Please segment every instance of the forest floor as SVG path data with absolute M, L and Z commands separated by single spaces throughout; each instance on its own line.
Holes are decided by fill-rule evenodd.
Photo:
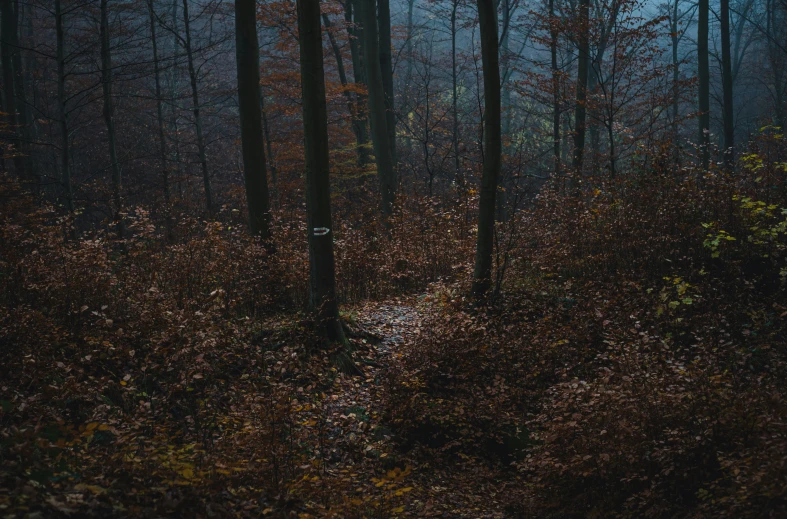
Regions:
M 503 505 L 495 498 L 504 490 L 501 483 L 494 481 L 496 473 L 481 460 L 471 457 L 442 456 L 433 450 L 424 451 L 424 446 L 403 453 L 395 442 L 386 446 L 407 466 L 411 468 L 412 490 L 402 510 L 409 516 L 488 518 L 505 516 Z M 412 343 L 419 340 L 425 315 L 430 311 L 430 303 L 423 302 L 424 296 L 418 298 L 367 304 L 359 310 L 355 320 L 362 329 L 382 339 L 370 351 L 367 360 L 376 364 L 365 369 L 368 378 L 380 379 L 384 371 L 401 358 L 400 348 L 406 343 Z M 383 389 L 378 384 L 370 388 L 365 404 L 376 418 L 382 416 L 379 404 L 386 398 L 378 393 Z M 374 425 L 385 428 L 386 424 L 381 422 Z
M 297 316 L 285 315 L 235 329 L 219 342 L 206 341 L 202 346 L 176 347 L 159 345 L 144 353 L 126 348 L 73 347 L 68 365 L 50 352 L 38 352 L 37 365 L 14 371 L 19 380 L 49 381 L 43 398 L 33 391 L 28 397 L 13 396 L 21 390 L 11 379 L 0 394 L 4 407 L 0 415 L 6 455 L 0 474 L 0 515 L 4 517 L 287 517 L 419 517 L 494 518 L 507 516 L 499 499 L 505 484 L 495 479 L 501 471 L 487 460 L 428 447 L 429 441 L 404 442 L 391 428 L 385 408 L 389 372 L 403 359 L 403 346 L 418 343 L 426 318 L 434 309 L 426 295 L 373 302 L 346 308 L 342 318 L 349 326 L 355 361 L 362 374 L 347 375 L 332 367 L 328 355 L 315 350 Z M 101 355 L 102 365 L 90 360 Z

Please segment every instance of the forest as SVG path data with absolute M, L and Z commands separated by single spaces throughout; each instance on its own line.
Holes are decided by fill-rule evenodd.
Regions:
M 33 519 L 86 517 L 281 518 L 787 518 L 787 10 L 787 0 L 0 0 L 0 517 Z

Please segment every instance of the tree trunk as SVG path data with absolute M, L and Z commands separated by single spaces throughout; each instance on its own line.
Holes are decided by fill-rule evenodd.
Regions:
M 172 0 L 171 12 L 173 37 L 172 40 L 172 66 L 170 67 L 169 84 L 170 114 L 169 127 L 173 142 L 172 159 L 175 179 L 178 191 L 178 197 L 183 198 L 183 187 L 181 170 L 180 151 L 178 116 L 179 103 L 176 97 L 178 89 L 177 59 L 178 45 L 178 0 Z
M 356 149 L 358 165 L 365 166 L 365 159 L 362 139 L 363 137 L 360 119 L 356 115 L 356 109 L 352 95 L 348 89 L 348 83 L 341 51 L 331 30 L 332 26 L 329 18 L 327 14 L 322 14 L 322 18 L 337 65 L 337 70 L 347 104 L 349 114 L 350 114 L 353 131 L 356 138 Z
M 485 112 L 483 121 L 484 133 L 483 171 L 480 193 L 477 244 L 472 292 L 475 298 L 479 302 L 485 298 L 491 285 L 492 256 L 494 240 L 495 206 L 498 177 L 500 172 L 502 147 L 501 138 L 501 100 L 497 16 L 494 0 L 477 0 L 482 52 Z
M 273 204 L 276 204 L 278 199 L 278 186 L 277 169 L 273 159 L 272 146 L 269 130 L 266 110 L 265 105 L 265 95 L 260 91 L 260 107 L 262 119 L 263 131 L 267 154 L 265 157 L 271 176 L 271 191 Z
M 330 341 L 343 343 L 345 339 L 338 313 L 338 306 L 336 300 L 332 221 L 330 203 L 329 158 L 326 102 L 319 0 L 297 0 L 298 26 L 299 30 L 303 120 L 304 126 L 307 203 L 307 218 L 310 259 L 311 307 L 318 315 L 318 327 Z
M 249 225 L 251 233 L 267 241 L 270 237 L 270 206 L 264 148 L 260 103 L 260 69 L 255 0 L 235 0 L 236 49 L 238 92 L 243 162 L 247 204 L 249 213 Z
M 509 79 L 511 74 L 510 67 L 510 51 L 509 44 L 511 8 L 509 4 L 509 0 L 498 0 L 503 3 L 502 11 L 503 17 L 502 24 L 504 32 L 500 43 L 501 47 L 500 51 L 502 58 L 503 65 L 502 82 L 501 86 L 502 92 L 502 96 L 501 100 L 503 117 L 502 122 L 502 135 L 506 138 L 510 138 L 510 130 L 512 118 L 511 103 L 511 91 Z
M 379 23 L 379 60 L 385 97 L 386 121 L 388 132 L 389 145 L 392 163 L 395 171 L 397 165 L 396 142 L 396 119 L 395 114 L 392 57 L 391 21 L 389 0 L 377 0 L 378 6 L 377 19 Z M 394 177 L 394 192 L 398 186 Z
M 558 41 L 558 36 L 556 22 L 554 15 L 554 0 L 549 0 L 550 49 L 552 74 L 553 114 L 553 126 L 552 130 L 554 162 L 554 173 L 556 177 L 560 174 L 560 119 L 561 115 L 560 104 L 560 82 L 557 51 Z
M 368 101 L 372 135 L 381 193 L 383 217 L 387 219 L 391 214 L 395 195 L 396 177 L 387 125 L 384 88 L 379 58 L 377 31 L 377 26 L 375 18 L 374 0 L 361 0 L 358 5 L 363 26 L 363 48 L 364 62 L 368 85 Z
M 167 231 L 168 237 L 171 237 L 171 224 L 170 220 L 171 200 L 169 170 L 167 159 L 167 147 L 165 133 L 165 125 L 163 111 L 163 106 L 157 36 L 156 29 L 156 18 L 154 9 L 153 0 L 147 0 L 153 56 L 154 76 L 157 107 L 158 138 L 159 142 L 159 157 L 162 177 L 165 206 L 165 210 L 167 215 Z
M 453 0 L 451 15 L 451 48 L 452 72 L 452 144 L 454 155 L 454 159 L 455 177 L 458 183 L 462 176 L 460 166 L 459 145 L 459 130 L 458 107 L 458 83 L 457 72 L 456 43 L 457 29 L 456 22 L 459 0 Z
M 784 81 L 784 71 L 785 61 L 782 54 L 782 50 L 777 43 L 778 33 L 775 28 L 780 26 L 777 15 L 776 0 L 767 0 L 766 5 L 766 33 L 768 37 L 768 54 L 769 62 L 772 73 L 772 77 L 774 93 L 774 102 L 775 108 L 774 121 L 783 131 L 785 128 L 785 112 L 784 99 L 787 86 Z
M 412 78 L 413 66 L 413 61 L 412 57 L 413 49 L 413 43 L 414 33 L 413 35 L 414 23 L 413 16 L 415 0 L 407 0 L 408 9 L 407 14 L 407 30 L 405 46 L 405 52 L 407 61 L 406 78 L 406 85 L 409 85 Z M 458 2 L 454 2 L 454 6 L 456 6 Z
M 198 154 L 202 172 L 206 202 L 206 207 L 209 214 L 213 213 L 213 200 L 204 141 L 198 93 L 197 73 L 194 65 L 191 36 L 188 6 L 188 0 L 183 0 L 183 8 L 185 39 L 185 48 L 187 56 L 189 74 L 191 85 L 193 104 L 193 111 L 197 138 Z
M 353 2 L 356 0 L 346 0 L 345 5 L 345 20 L 348 25 L 348 32 L 353 72 L 354 84 L 361 85 L 366 88 L 367 84 L 362 61 L 362 53 L 359 47 L 359 42 L 362 38 L 362 30 L 359 24 L 354 22 L 358 15 L 353 13 Z M 355 116 L 357 120 L 358 129 L 359 155 L 359 166 L 364 167 L 369 163 L 370 159 L 369 146 L 368 119 L 365 108 L 367 101 L 366 96 L 359 93 L 355 99 Z
M 574 149 L 573 166 L 576 177 L 575 182 L 579 181 L 582 173 L 586 126 L 587 94 L 590 55 L 589 54 L 589 0 L 580 0 L 579 27 L 580 32 L 578 54 L 578 69 L 576 91 Z
M 678 130 L 679 96 L 679 60 L 678 56 L 679 44 L 678 24 L 679 8 L 679 0 L 673 0 L 671 21 L 670 19 L 671 32 L 672 68 L 673 75 L 672 79 L 673 83 L 672 102 L 672 117 L 673 137 L 677 142 Z
M 11 141 L 13 145 L 13 160 L 16 173 L 21 180 L 27 180 L 28 174 L 25 167 L 24 148 L 21 136 L 23 125 L 23 107 L 17 106 L 17 93 L 18 87 L 16 83 L 22 78 L 18 78 L 20 71 L 15 71 L 14 66 L 17 60 L 14 58 L 19 54 L 18 35 L 18 12 L 12 0 L 0 0 L 0 6 L 2 41 L 0 48 L 2 59 L 3 90 L 5 106 L 8 116 L 9 129 L 12 136 Z
M 726 170 L 730 173 L 734 171 L 734 114 L 733 89 L 732 62 L 730 40 L 730 13 L 729 0 L 720 0 L 722 63 L 723 110 L 724 155 L 724 165 Z
M 118 235 L 122 239 L 125 233 L 125 227 L 121 213 L 122 209 L 121 190 L 121 174 L 116 151 L 116 132 L 114 118 L 114 109 L 112 95 L 112 68 L 108 19 L 108 0 L 100 0 L 100 27 L 102 86 L 103 96 L 103 116 L 107 128 L 109 155 L 110 159 L 114 213 L 113 217 Z
M 701 148 L 701 165 L 704 171 L 708 169 L 710 152 L 709 148 L 710 140 L 709 128 L 710 124 L 710 81 L 708 35 L 709 31 L 709 0 L 699 0 L 698 9 L 698 25 L 697 34 L 698 50 L 699 110 L 699 144 Z
M 55 0 L 56 36 L 56 52 L 58 83 L 58 104 L 60 116 L 60 127 L 62 140 L 61 145 L 61 178 L 66 198 L 66 206 L 69 212 L 73 213 L 75 208 L 70 167 L 70 149 L 68 117 L 65 88 L 66 84 L 64 34 L 61 0 Z

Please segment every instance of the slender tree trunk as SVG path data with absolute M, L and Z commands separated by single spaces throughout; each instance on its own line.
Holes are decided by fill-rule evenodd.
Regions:
M 502 64 L 501 87 L 502 134 L 505 144 L 506 155 L 510 155 L 511 147 L 511 138 L 510 140 L 512 118 L 510 78 L 511 74 L 510 65 L 510 51 L 509 44 L 511 7 L 510 0 L 497 0 L 498 5 L 502 3 L 502 27 L 503 33 L 500 39 L 500 53 Z M 512 180 L 508 175 L 502 175 L 498 180 L 499 187 L 497 191 L 496 214 L 497 221 L 506 221 L 509 195 L 512 191 Z
M 73 213 L 75 208 L 70 167 L 70 141 L 68 121 L 68 113 L 66 103 L 66 93 L 65 50 L 63 20 L 61 0 L 54 0 L 55 4 L 56 32 L 56 52 L 58 83 L 58 103 L 60 119 L 60 127 L 62 139 L 61 146 L 61 177 L 66 199 L 66 206 L 69 212 Z
M 730 13 L 729 0 L 720 0 L 722 63 L 723 110 L 724 154 L 724 162 L 725 168 L 729 173 L 734 171 L 734 114 L 733 89 L 732 62 L 730 40 Z
M 172 151 L 170 152 L 172 157 L 172 170 L 174 174 L 175 185 L 177 186 L 179 198 L 183 198 L 183 176 L 180 166 L 180 129 L 178 123 L 178 111 L 180 108 L 180 103 L 177 98 L 178 94 L 178 71 L 177 62 L 179 41 L 178 38 L 179 31 L 178 26 L 178 0 L 172 0 L 172 65 L 169 69 L 169 78 L 168 82 L 169 96 L 169 120 L 168 125 L 170 137 L 172 141 Z
M 783 131 L 785 128 L 785 109 L 784 96 L 785 92 L 784 73 L 785 60 L 778 45 L 773 43 L 777 41 L 778 32 L 773 29 L 779 26 L 776 7 L 775 0 L 767 0 L 766 5 L 766 28 L 768 39 L 768 52 L 769 62 L 772 73 L 772 79 L 773 83 L 775 112 L 774 117 L 775 122 Z
M 353 4 L 355 0 L 346 0 L 345 5 L 345 20 L 348 25 L 348 32 L 353 72 L 354 83 L 357 85 L 362 85 L 365 89 L 367 85 L 362 59 L 362 53 L 359 47 L 359 42 L 362 38 L 362 30 L 359 23 L 356 23 L 355 19 L 359 14 L 353 14 Z M 355 117 L 357 121 L 359 152 L 359 166 L 364 167 L 370 162 L 368 124 L 368 120 L 365 107 L 367 103 L 366 95 L 358 93 L 355 98 Z
M 121 174 L 116 152 L 116 131 L 114 117 L 114 108 L 112 96 L 112 67 L 108 18 L 108 0 L 100 0 L 100 25 L 102 84 L 103 98 L 103 116 L 107 130 L 112 184 L 114 221 L 119 238 L 123 239 L 125 232 L 125 227 L 122 216 L 121 179 Z
M 340 323 L 336 298 L 333 242 L 334 238 L 330 201 L 329 160 L 326 102 L 319 0 L 297 0 L 298 24 L 300 43 L 300 57 L 305 145 L 307 208 L 310 260 L 311 306 L 318 316 L 319 328 L 330 341 L 345 343 L 343 330 Z
M 179 102 L 177 98 L 178 92 L 178 71 L 177 67 L 178 41 L 178 0 L 172 0 L 171 12 L 173 32 L 172 45 L 172 64 L 170 68 L 169 81 L 170 116 L 169 124 L 170 134 L 173 141 L 172 160 L 175 179 L 178 191 L 178 197 L 183 198 L 183 187 L 181 166 L 178 116 Z
M 710 140 L 710 78 L 708 41 L 709 27 L 709 0 L 699 0 L 698 9 L 698 27 L 697 31 L 698 53 L 699 105 L 699 144 L 701 148 L 701 165 L 704 171 L 708 169 L 710 160 L 710 152 L 709 148 Z
M 587 95 L 590 55 L 589 54 L 589 0 L 580 0 L 579 27 L 580 32 L 578 54 L 578 69 L 576 91 L 574 149 L 573 166 L 578 182 L 582 173 L 586 126 Z
M 502 135 L 507 139 L 510 135 L 510 130 L 512 118 L 511 103 L 511 91 L 509 79 L 510 75 L 510 50 L 509 46 L 510 24 L 510 9 L 509 0 L 497 0 L 503 4 L 502 10 L 503 16 L 502 24 L 505 31 L 500 42 L 501 48 L 500 50 L 503 64 L 502 83 L 501 87 L 502 91 L 502 97 L 501 99 L 503 116 L 502 123 Z
M 556 178 L 560 173 L 560 119 L 561 115 L 560 104 L 560 82 L 557 49 L 558 41 L 557 24 L 554 14 L 554 0 L 549 0 L 550 49 L 552 77 L 553 110 L 553 125 L 552 130 L 554 162 L 554 171 Z
M 243 162 L 250 231 L 264 240 L 270 239 L 270 206 L 263 140 L 259 85 L 260 81 L 259 44 L 257 32 L 256 9 L 256 0 L 235 0 L 236 49 L 238 92 Z
M 156 28 L 156 18 L 154 8 L 153 0 L 147 0 L 153 56 L 155 90 L 157 106 L 158 140 L 159 140 L 159 157 L 162 177 L 164 198 L 167 224 L 167 231 L 168 237 L 171 237 L 171 224 L 170 220 L 171 202 L 171 198 L 169 174 L 169 168 L 167 158 L 167 146 L 165 134 L 165 124 L 163 112 L 163 105 L 157 35 Z
M 387 125 L 384 88 L 380 65 L 374 5 L 374 0 L 361 0 L 358 5 L 360 9 L 360 15 L 363 25 L 363 38 L 364 62 L 368 85 L 368 99 L 372 138 L 375 154 L 382 201 L 382 213 L 384 218 L 391 216 L 395 194 L 396 177 Z
M 25 6 L 27 6 L 28 15 L 25 20 L 25 24 L 30 24 L 30 14 L 33 8 L 29 3 L 20 4 L 19 0 L 14 0 L 14 13 L 16 20 L 16 29 L 13 34 L 14 39 L 12 43 L 16 48 L 13 54 L 13 65 L 15 77 L 14 86 L 17 102 L 18 117 L 19 133 L 21 139 L 20 148 L 23 154 L 23 167 L 25 176 L 33 191 L 37 192 L 40 187 L 41 181 L 35 170 L 31 148 L 33 137 L 34 120 L 30 104 L 27 99 L 27 91 L 29 86 L 30 58 L 33 52 L 27 52 L 27 66 L 23 66 L 22 52 L 24 45 L 20 43 L 20 35 Z
M 673 138 L 677 139 L 678 129 L 679 97 L 679 60 L 678 56 L 679 38 L 678 30 L 679 0 L 673 0 L 671 22 L 671 40 L 673 81 L 672 104 L 672 116 Z
M 264 136 L 267 154 L 265 157 L 271 176 L 271 186 L 272 202 L 275 203 L 278 199 L 278 186 L 277 169 L 273 159 L 272 146 L 269 130 L 266 110 L 265 105 L 265 95 L 260 91 L 260 107 L 262 119 L 263 132 Z
M 193 111 L 195 122 L 199 160 L 201 165 L 206 201 L 206 206 L 208 213 L 212 214 L 213 210 L 213 200 L 209 174 L 207 163 L 206 148 L 204 142 L 201 114 L 198 92 L 198 80 L 193 57 L 189 15 L 188 6 L 188 0 L 183 0 L 183 10 L 185 37 L 185 48 L 187 56 L 189 74 L 190 78 L 193 103 Z
M 359 167 L 365 165 L 365 158 L 362 140 L 363 136 L 363 131 L 361 127 L 361 121 L 356 114 L 356 107 L 352 95 L 348 89 L 348 82 L 340 48 L 331 30 L 332 26 L 329 18 L 327 14 L 322 14 L 322 18 L 337 65 L 337 69 L 340 81 L 347 104 L 349 114 L 350 114 L 353 131 L 356 138 L 356 150 L 358 163 Z
M 413 73 L 413 49 L 414 29 L 414 12 L 415 0 L 407 0 L 407 19 L 405 49 L 405 56 L 407 61 L 404 86 L 405 94 L 409 96 Z M 408 153 L 412 150 L 412 137 L 409 130 L 404 138 Z
M 21 147 L 23 154 L 25 176 L 36 192 L 40 186 L 40 179 L 35 170 L 31 149 L 33 130 L 33 117 L 31 107 L 27 99 L 27 91 L 29 84 L 29 67 L 23 66 L 22 51 L 23 45 L 18 41 L 22 25 L 20 21 L 24 13 L 24 6 L 28 5 L 28 12 L 32 11 L 32 6 L 28 3 L 22 4 L 17 0 L 14 3 L 17 21 L 16 39 L 15 43 L 17 50 L 13 55 L 15 79 L 15 89 L 17 100 L 19 130 L 22 140 Z M 26 22 L 27 24 L 30 17 L 29 12 Z M 33 53 L 28 52 L 28 57 Z
M 25 167 L 24 148 L 21 136 L 24 125 L 22 107 L 17 106 L 18 74 L 14 69 L 16 61 L 15 57 L 19 54 L 18 35 L 18 12 L 12 0 L 0 0 L 0 14 L 3 18 L 0 22 L 0 27 L 2 34 L 2 40 L 0 44 L 2 59 L 3 93 L 12 138 L 11 142 L 14 148 L 13 159 L 15 170 L 20 179 L 24 181 L 28 180 L 28 174 Z
M 455 179 L 461 178 L 461 171 L 459 151 L 459 129 L 458 106 L 458 85 L 457 68 L 456 47 L 457 27 L 456 25 L 459 0 L 453 0 L 451 15 L 451 47 L 452 69 L 452 139 L 452 144 L 454 156 Z
M 414 36 L 413 32 L 414 26 L 414 22 L 413 17 L 415 0 L 408 0 L 407 23 L 407 32 L 405 46 L 406 57 L 407 61 L 406 78 L 406 85 L 409 85 L 412 78 L 413 66 L 413 61 L 412 57 L 413 49 L 413 40 Z M 455 1 L 455 6 L 458 4 Z M 456 11 L 455 7 L 454 11 Z
M 502 148 L 501 135 L 501 98 L 498 39 L 497 14 L 494 0 L 477 0 L 482 53 L 485 109 L 483 122 L 484 134 L 483 170 L 480 193 L 477 244 L 472 292 L 477 301 L 483 300 L 489 291 L 491 283 L 492 259 L 494 240 L 495 206 L 498 178 L 500 173 Z
M 385 97 L 386 121 L 388 132 L 389 145 L 392 163 L 395 171 L 397 165 L 396 142 L 396 122 L 394 97 L 392 51 L 391 22 L 389 0 L 377 0 L 378 8 L 377 19 L 379 23 L 379 60 Z M 397 182 L 394 176 L 394 192 L 397 188 Z

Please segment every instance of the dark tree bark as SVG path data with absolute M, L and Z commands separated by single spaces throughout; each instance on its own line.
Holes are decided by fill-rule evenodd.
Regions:
M 270 171 L 271 179 L 271 184 L 272 206 L 277 203 L 278 197 L 278 186 L 277 169 L 273 158 L 272 145 L 269 129 L 265 104 L 265 95 L 260 91 L 260 105 L 262 120 L 263 132 L 267 154 L 265 157 L 267 166 Z
M 355 0 L 345 0 L 345 21 L 348 25 L 348 33 L 353 72 L 353 80 L 356 85 L 361 85 L 366 89 L 367 83 L 362 60 L 362 50 L 358 47 L 363 35 L 357 12 L 354 14 L 353 4 Z M 370 161 L 369 144 L 368 119 L 366 115 L 367 95 L 357 94 L 355 100 L 355 116 L 357 121 L 359 150 L 359 166 L 365 167 Z
M 732 63 L 730 37 L 730 11 L 729 0 L 720 0 L 722 68 L 723 106 L 724 162 L 725 169 L 731 173 L 734 169 L 734 112 L 733 89 Z
M 347 32 L 350 42 L 350 57 L 353 67 L 353 82 L 366 88 L 366 76 L 363 65 L 363 58 L 359 43 L 363 37 L 363 34 L 357 11 L 353 15 L 353 3 L 358 0 L 346 0 L 344 4 L 344 20 L 347 24 Z M 366 114 L 367 97 L 362 94 L 355 94 L 355 116 L 358 132 L 358 165 L 363 167 L 369 164 L 369 119 Z
M 16 172 L 20 179 L 26 180 L 28 176 L 21 135 L 24 124 L 23 108 L 17 105 L 17 90 L 20 85 L 15 84 L 21 80 L 14 66 L 16 61 L 15 57 L 19 54 L 18 35 L 18 11 L 15 7 L 16 2 L 9 0 L 0 0 L 0 14 L 2 18 L 0 25 L 2 40 L 0 44 L 0 52 L 2 56 L 2 69 L 4 101 L 10 127 L 11 139 L 14 149 L 13 161 Z
M 264 150 L 259 88 L 260 80 L 259 51 L 256 16 L 256 0 L 235 0 L 236 47 L 238 92 L 244 176 L 249 217 L 250 232 L 267 241 L 270 237 L 270 203 Z
M 113 199 L 113 217 L 119 238 L 124 238 L 125 228 L 121 213 L 122 209 L 121 187 L 121 174 L 116 152 L 116 132 L 114 118 L 114 108 L 112 96 L 112 67 L 108 18 L 108 0 L 101 0 L 100 5 L 101 74 L 102 78 L 103 106 L 103 114 L 108 136 L 108 148 L 110 161 Z
M 673 85 L 672 100 L 672 119 L 673 137 L 677 142 L 678 132 L 679 96 L 679 60 L 678 56 L 679 44 L 678 21 L 679 13 L 679 0 L 673 0 L 672 11 L 670 18 L 671 46 L 672 66 L 673 77 L 672 78 Z
M 185 44 L 192 95 L 198 151 L 198 155 L 201 166 L 206 202 L 206 206 L 208 213 L 213 213 L 213 199 L 207 162 L 206 148 L 204 142 L 203 131 L 201 117 L 201 108 L 198 93 L 198 80 L 193 57 L 192 43 L 190 25 L 188 6 L 188 0 L 183 0 L 183 10 L 185 37 Z
M 378 6 L 377 18 L 379 26 L 379 60 L 385 97 L 386 121 L 391 159 L 395 169 L 397 164 L 396 143 L 396 123 L 394 97 L 392 53 L 391 21 L 389 0 L 377 0 Z M 396 183 L 394 183 L 394 190 L 396 190 Z
M 494 0 L 477 0 L 482 53 L 484 92 L 484 139 L 483 170 L 480 193 L 477 243 L 472 291 L 477 302 L 483 300 L 488 293 L 491 285 L 492 257 L 494 241 L 495 206 L 498 178 L 500 173 L 502 148 L 501 135 L 501 93 L 499 61 L 497 14 Z
M 357 110 L 352 95 L 348 89 L 348 81 L 340 48 L 331 30 L 332 25 L 327 14 L 322 14 L 322 18 L 337 65 L 337 70 L 347 104 L 348 111 L 351 117 L 351 122 L 354 134 L 356 138 L 356 151 L 358 159 L 358 164 L 361 166 L 365 165 L 366 161 L 364 150 L 364 144 L 362 141 L 365 137 L 360 119 L 356 115 Z
M 557 51 L 558 41 L 557 25 L 554 13 L 554 0 L 549 0 L 548 5 L 549 12 L 550 46 L 552 81 L 553 104 L 552 108 L 553 122 L 552 132 L 553 142 L 554 166 L 554 172 L 557 177 L 560 173 L 560 120 L 561 116 L 560 103 L 560 82 Z
M 165 124 L 163 110 L 163 104 L 161 82 L 161 78 L 156 27 L 157 26 L 153 0 L 147 0 L 153 56 L 154 77 L 157 108 L 158 140 L 159 140 L 159 156 L 162 178 L 165 207 L 167 214 L 167 230 L 168 238 L 171 234 L 171 224 L 169 215 L 171 208 L 171 198 L 169 174 L 169 170 L 167 158 L 167 146 L 165 134 Z
M 368 101 L 372 136 L 378 173 L 382 203 L 382 213 L 384 218 L 388 218 L 392 214 L 396 185 L 396 173 L 393 160 L 386 117 L 385 94 L 380 64 L 377 31 L 377 24 L 375 18 L 374 0 L 360 0 L 358 5 L 363 26 L 363 48 L 364 64 L 368 85 Z
M 310 303 L 318 318 L 318 328 L 330 341 L 345 343 L 345 338 L 339 318 L 336 298 L 332 219 L 330 200 L 329 159 L 326 102 L 319 0 L 297 0 L 298 25 L 300 45 L 300 60 L 302 91 L 302 104 L 304 128 L 307 204 L 307 221 L 309 237 L 310 279 L 311 292 Z
M 710 78 L 708 41 L 709 27 L 709 0 L 699 0 L 698 9 L 698 27 L 697 31 L 699 95 L 698 99 L 699 109 L 699 144 L 701 148 L 701 165 L 704 171 L 708 169 L 710 153 L 709 147 L 710 141 Z
M 461 171 L 459 149 L 459 127 L 458 104 L 458 82 L 457 59 L 456 53 L 457 47 L 456 41 L 457 35 L 457 12 L 459 4 L 459 0 L 453 0 L 451 12 L 451 58 L 452 98 L 452 145 L 454 156 L 454 173 L 458 183 L 462 177 Z
M 66 93 L 65 50 L 63 19 L 61 0 L 55 0 L 56 38 L 56 52 L 58 87 L 58 92 L 57 96 L 60 120 L 61 139 L 61 179 L 66 199 L 66 206 L 69 212 L 73 213 L 75 208 L 70 167 L 70 141 Z
M 587 95 L 590 56 L 589 51 L 589 14 L 590 0 L 580 0 L 579 27 L 580 32 L 578 54 L 578 69 L 576 89 L 575 122 L 573 167 L 578 182 L 582 174 L 584 149 L 586 132 Z
M 179 44 L 178 13 L 178 0 L 172 0 L 171 8 L 172 30 L 172 38 L 171 42 L 173 61 L 169 74 L 168 85 L 170 105 L 169 121 L 170 135 L 174 135 L 171 151 L 174 175 L 179 197 L 183 198 L 183 186 L 181 170 L 180 149 L 180 143 L 178 138 L 179 132 L 178 116 L 179 102 L 177 98 L 178 86 L 178 72 L 176 64 L 176 58 L 178 51 Z

